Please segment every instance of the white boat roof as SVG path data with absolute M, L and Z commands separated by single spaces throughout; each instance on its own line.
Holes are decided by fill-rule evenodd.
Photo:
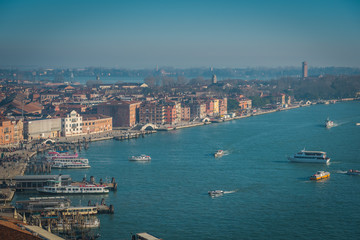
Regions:
M 309 153 L 319 153 L 326 154 L 326 152 L 320 151 L 313 151 L 303 150 L 300 152 Z

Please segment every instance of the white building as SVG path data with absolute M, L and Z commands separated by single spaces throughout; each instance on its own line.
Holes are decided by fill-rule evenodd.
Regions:
M 74 110 L 69 113 L 71 114 L 67 114 L 67 117 L 62 119 L 62 130 L 63 136 L 70 136 L 79 135 L 83 134 L 82 129 L 83 122 L 82 118 L 83 117 Z

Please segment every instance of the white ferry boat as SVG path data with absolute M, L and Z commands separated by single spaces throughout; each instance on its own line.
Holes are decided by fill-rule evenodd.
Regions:
M 288 159 L 293 162 L 310 163 L 329 163 L 330 160 L 331 159 L 326 156 L 326 152 L 318 151 L 309 151 L 303 150 L 293 155 L 295 156 L 291 157 L 288 158 Z
M 325 122 L 325 124 L 326 128 L 330 128 L 334 126 L 334 122 L 332 121 L 328 118 L 327 119 Z
M 45 156 L 47 160 L 62 159 L 71 159 L 78 158 L 78 153 L 71 154 L 68 152 L 61 152 L 53 151 L 49 151 L 46 156 Z
M 57 169 L 81 169 L 88 168 L 92 167 L 87 163 L 79 162 L 57 162 L 52 164 L 51 167 Z
M 143 154 L 139 156 L 133 156 L 129 158 L 129 160 L 134 161 L 150 161 L 151 159 L 151 157 L 147 155 Z
M 105 194 L 109 193 L 109 189 L 107 189 L 105 185 L 97 185 L 84 183 L 84 185 L 74 186 L 70 185 L 64 186 L 62 186 L 61 181 L 61 176 L 59 176 L 58 180 L 52 180 L 48 181 L 48 185 L 37 189 L 39 193 L 56 194 Z
M 218 151 L 214 153 L 215 158 L 218 157 L 220 157 L 224 155 L 224 151 L 222 150 L 218 150 Z

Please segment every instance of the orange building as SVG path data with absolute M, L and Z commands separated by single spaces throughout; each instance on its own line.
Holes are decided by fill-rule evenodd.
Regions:
M 214 101 L 212 100 L 208 100 L 206 103 L 206 112 L 208 116 L 213 116 L 214 114 Z
M 219 102 L 219 114 L 222 115 L 227 114 L 227 98 L 222 98 L 224 99 L 220 99 Z
M 168 105 L 166 106 L 165 107 L 165 123 L 170 124 L 174 124 L 176 123 L 177 115 L 176 107 L 173 105 Z
M 245 98 L 240 98 L 242 99 L 238 99 L 238 101 L 239 105 L 238 105 L 240 109 L 244 110 L 247 109 L 251 109 L 252 107 L 252 100 Z
M 1 118 L 0 121 L 0 145 L 15 144 L 17 144 L 23 140 L 23 124 L 22 120 L 11 120 L 7 118 Z
M 87 115 L 82 115 L 83 119 L 83 128 L 82 126 L 83 133 L 89 134 L 105 132 L 106 131 L 111 131 L 112 129 L 112 117 L 107 116 L 100 114 L 85 114 Z

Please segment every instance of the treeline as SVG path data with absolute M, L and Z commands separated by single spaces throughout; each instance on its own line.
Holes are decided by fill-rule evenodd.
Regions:
M 278 92 L 283 92 L 292 95 L 297 99 L 306 99 L 310 100 L 323 99 L 335 99 L 356 97 L 360 90 L 360 75 L 354 76 L 332 76 L 328 75 L 323 77 L 300 79 L 288 78 L 284 78 L 277 80 L 272 80 L 270 83 L 270 89 L 274 89 Z

